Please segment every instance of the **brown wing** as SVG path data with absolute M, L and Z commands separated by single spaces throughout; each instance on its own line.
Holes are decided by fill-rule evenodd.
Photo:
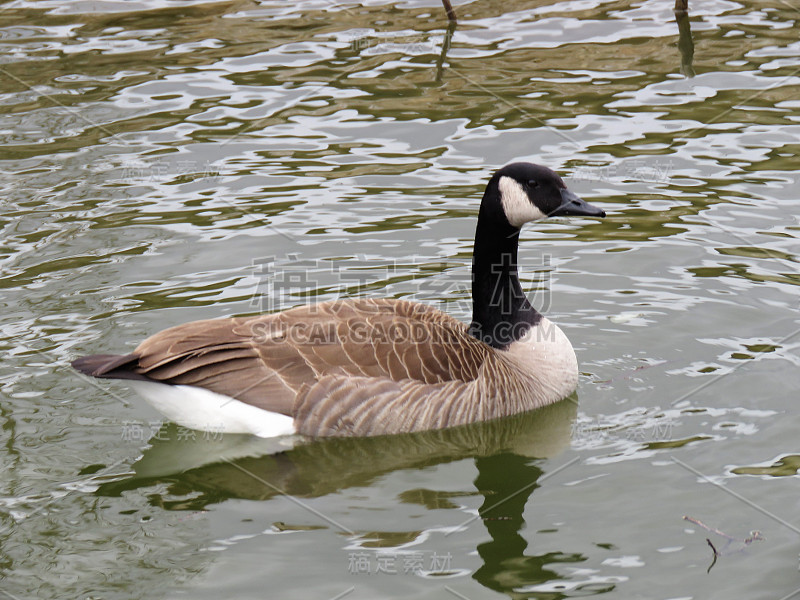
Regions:
M 137 364 L 132 370 L 151 379 L 167 383 L 199 386 L 230 396 L 266 409 L 287 414 L 291 408 L 295 395 L 284 379 L 276 375 L 262 360 L 255 342 L 243 318 L 195 321 L 164 330 L 143 341 L 136 349 Z M 312 376 L 313 372 L 301 362 L 296 365 L 305 368 L 303 373 Z
M 360 300 L 335 301 L 297 308 L 273 315 L 193 322 L 166 330 L 147 339 L 137 349 L 138 365 L 133 371 L 164 382 L 200 386 L 269 410 L 293 416 L 296 395 L 305 386 L 312 386 L 321 378 L 331 375 L 371 378 L 385 378 L 389 381 L 410 380 L 427 384 L 438 384 L 453 381 L 469 382 L 475 378 L 492 349 L 469 335 L 464 324 L 429 306 L 401 300 Z

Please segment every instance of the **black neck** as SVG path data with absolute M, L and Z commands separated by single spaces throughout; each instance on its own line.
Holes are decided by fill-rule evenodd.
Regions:
M 502 210 L 497 182 L 494 178 L 487 187 L 480 209 L 474 244 L 472 276 L 473 316 L 469 334 L 496 348 L 503 349 L 513 342 L 521 338 L 529 328 L 539 322 L 542 317 L 530 304 L 519 281 L 517 266 L 517 254 L 520 229 L 509 224 Z

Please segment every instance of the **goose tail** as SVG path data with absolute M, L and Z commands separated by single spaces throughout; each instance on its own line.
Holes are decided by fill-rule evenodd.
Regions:
M 110 379 L 123 379 L 152 381 L 148 377 L 134 370 L 138 365 L 138 355 L 134 353 L 125 355 L 106 354 L 92 355 L 79 358 L 71 362 L 71 366 L 81 373 L 92 377 Z

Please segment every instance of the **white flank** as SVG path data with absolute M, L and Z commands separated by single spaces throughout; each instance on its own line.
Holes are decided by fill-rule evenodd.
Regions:
M 500 192 L 501 203 L 506 217 L 509 223 L 515 227 L 522 227 L 523 224 L 531 221 L 543 219 L 547 216 L 533 204 L 520 183 L 508 176 L 501 176 L 498 185 Z
M 261 437 L 272 437 L 295 434 L 294 419 L 285 415 L 264 410 L 203 388 L 185 385 L 172 385 L 154 382 L 129 380 L 131 387 L 149 403 L 171 421 L 192 429 L 222 433 L 238 433 L 251 434 Z
M 556 324 L 543 317 L 537 325 L 530 328 L 523 337 L 510 345 L 507 350 L 508 356 L 513 360 L 536 381 L 543 403 L 554 402 L 569 395 L 576 389 L 578 381 L 578 363 L 573 347 L 566 336 Z

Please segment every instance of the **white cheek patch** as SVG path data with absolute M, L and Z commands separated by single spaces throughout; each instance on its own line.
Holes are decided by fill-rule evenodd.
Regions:
M 546 218 L 546 215 L 539 210 L 531 201 L 520 183 L 510 177 L 502 176 L 499 181 L 499 186 L 501 202 L 506 218 L 511 225 L 519 228 L 525 223 Z

